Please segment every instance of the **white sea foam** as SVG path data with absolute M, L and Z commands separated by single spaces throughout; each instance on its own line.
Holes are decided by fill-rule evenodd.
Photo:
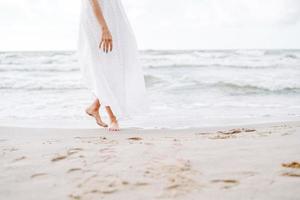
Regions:
M 196 50 L 188 51 L 141 51 L 140 58 L 144 69 L 146 84 L 150 100 L 152 101 L 150 112 L 132 121 L 125 121 L 124 124 L 129 126 L 138 125 L 149 127 L 193 127 L 227 122 L 254 121 L 299 118 L 300 114 L 300 50 L 233 50 L 229 51 L 217 50 L 212 51 Z M 83 110 L 92 100 L 91 93 L 81 84 L 81 76 L 75 52 L 0 52 L 0 121 L 7 120 L 22 120 L 26 119 L 37 120 L 86 120 Z

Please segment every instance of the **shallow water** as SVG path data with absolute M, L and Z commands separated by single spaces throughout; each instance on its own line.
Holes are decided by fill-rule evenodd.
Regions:
M 300 118 L 300 50 L 213 50 L 159 51 L 140 51 L 140 57 L 144 70 L 147 89 L 151 104 L 150 112 L 143 116 L 139 116 L 129 121 L 122 121 L 123 126 L 154 127 L 173 127 L 177 128 L 244 123 L 254 123 L 268 121 L 295 120 Z M 0 119 L 1 125 L 5 125 L 5 121 L 13 121 L 18 123 L 27 120 L 35 122 L 56 121 L 60 122 L 67 121 L 75 121 L 83 124 L 90 120 L 84 113 L 84 109 L 92 100 L 92 94 L 81 84 L 81 76 L 75 52 L 0 52 Z

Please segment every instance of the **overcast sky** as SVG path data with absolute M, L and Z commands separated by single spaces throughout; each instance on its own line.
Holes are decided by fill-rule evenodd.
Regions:
M 248 48 L 300 48 L 300 0 L 122 0 L 138 40 L 140 49 L 215 49 Z M 81 0 L 0 0 L 0 51 L 11 50 L 72 50 L 76 48 L 77 40 L 77 31 Z

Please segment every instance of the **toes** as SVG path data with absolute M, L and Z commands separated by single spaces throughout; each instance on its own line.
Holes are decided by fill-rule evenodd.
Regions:
M 120 131 L 120 129 L 114 128 L 110 128 L 107 130 L 115 132 L 116 131 Z
M 102 126 L 107 127 L 108 127 L 108 125 L 104 123 L 101 123 Z

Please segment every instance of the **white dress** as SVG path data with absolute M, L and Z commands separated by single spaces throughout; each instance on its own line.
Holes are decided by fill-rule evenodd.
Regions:
M 124 10 L 123 6 L 120 0 L 98 0 L 100 6 L 107 24 L 112 35 L 113 41 L 113 51 L 109 53 L 105 53 L 99 49 L 102 34 L 102 30 L 93 12 L 91 0 L 82 0 L 82 8 L 80 18 L 78 48 L 77 52 L 83 80 L 88 89 L 98 98 L 102 106 L 110 106 L 115 115 L 120 119 L 129 118 L 137 114 L 142 114 L 148 111 L 149 104 L 145 88 L 145 84 L 144 77 L 141 65 L 139 64 L 137 46 L 135 37 Z

